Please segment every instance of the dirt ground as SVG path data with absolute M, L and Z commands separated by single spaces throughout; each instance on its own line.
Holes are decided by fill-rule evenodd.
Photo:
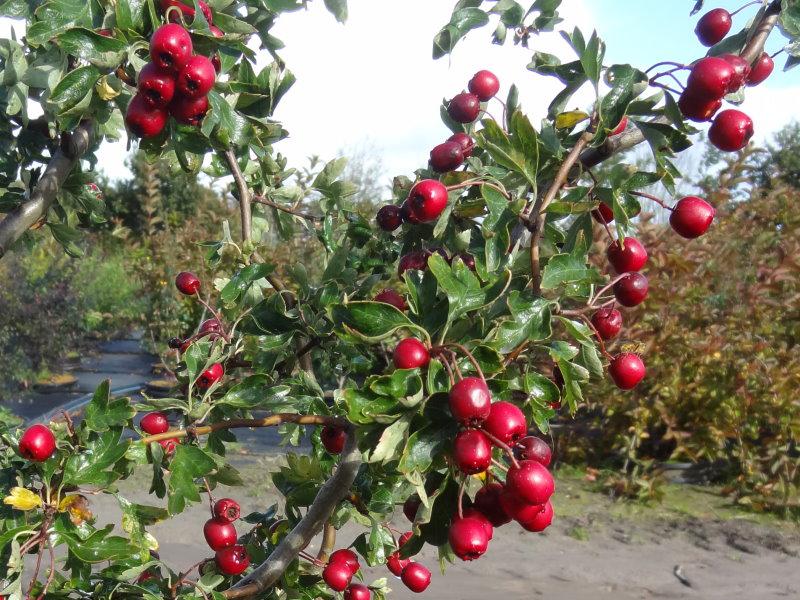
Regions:
M 649 507 L 613 501 L 596 492 L 575 473 L 556 474 L 555 523 L 543 534 L 529 534 L 512 523 L 496 531 L 488 552 L 479 561 L 448 566 L 446 576 L 438 572 L 436 553 L 426 549 L 418 558 L 435 573 L 426 597 L 441 600 L 501 598 L 508 600 L 544 598 L 551 600 L 619 600 L 656 598 L 729 599 L 745 595 L 750 600 L 777 598 L 800 598 L 800 528 L 794 524 L 739 511 L 728 506 L 725 500 L 705 489 L 686 486 L 669 486 L 664 504 Z M 202 524 L 207 518 L 207 504 L 194 506 L 180 517 L 150 528 L 160 543 L 161 558 L 177 567 L 190 565 L 209 554 L 202 537 Z M 262 510 L 277 498 L 269 491 L 267 472 L 274 468 L 275 459 L 239 464 L 248 485 L 229 494 L 242 500 L 243 511 Z M 93 507 L 99 523 L 118 522 L 119 512 L 112 498 L 93 498 Z M 366 582 L 386 576 L 397 600 L 416 597 L 386 570 L 381 568 L 367 571 Z M 138 480 L 122 483 L 121 492 L 135 502 L 154 503 L 146 496 L 147 482 Z M 356 529 L 340 531 L 339 541 L 348 542 L 355 537 Z M 399 529 L 408 526 L 401 514 L 396 523 Z

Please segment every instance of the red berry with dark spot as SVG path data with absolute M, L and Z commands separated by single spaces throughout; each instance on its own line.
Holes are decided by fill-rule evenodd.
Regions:
M 623 116 L 623 117 L 615 129 L 611 132 L 610 136 L 615 136 L 621 134 L 626 130 L 628 123 L 628 116 Z
M 203 96 L 196 98 L 190 98 L 180 95 L 174 98 L 169 107 L 170 114 L 181 124 L 196 126 L 200 125 L 208 110 L 209 104 L 207 96 Z
M 687 89 L 693 95 L 710 100 L 721 99 L 728 93 L 734 76 L 733 67 L 724 59 L 717 57 L 706 57 L 694 63 L 687 82 Z
M 160 411 L 155 411 L 147 414 L 140 420 L 140 428 L 148 434 L 153 435 L 164 433 L 169 430 L 169 423 L 166 414 Z
M 624 390 L 629 390 L 635 387 L 644 377 L 646 373 L 645 365 L 638 355 L 631 353 L 621 353 L 611 360 L 609 368 L 609 373 L 616 386 Z
M 408 309 L 408 306 L 403 296 L 396 291 L 388 288 L 379 292 L 374 298 L 375 301 L 389 304 L 395 307 L 399 310 L 404 311 Z
M 675 231 L 684 238 L 691 239 L 696 238 L 706 233 L 712 222 L 715 215 L 715 209 L 706 201 L 698 197 L 692 196 L 688 196 L 683 198 L 676 203 L 670 216 L 670 224 Z
M 770 76 L 774 68 L 774 61 L 769 54 L 764 51 L 752 66 L 751 70 L 746 82 L 748 86 L 755 86 L 761 83 Z
M 344 600 L 370 600 L 371 596 L 371 591 L 366 585 L 360 584 L 352 584 L 344 591 Z
M 614 241 L 607 247 L 607 258 L 618 274 L 640 271 L 646 263 L 648 256 L 644 247 L 636 238 L 626 237 L 621 246 L 619 240 Z
M 138 89 L 139 93 L 151 107 L 164 108 L 170 103 L 174 95 L 175 89 L 175 80 L 172 73 L 161 69 L 153 63 L 147 63 L 142 69 L 139 74 L 138 81 Z
M 212 518 L 205 523 L 203 530 L 204 536 L 210 548 L 216 551 L 228 547 L 233 546 L 236 542 L 238 536 L 234 525 L 229 521 Z
M 421 593 L 429 586 L 431 578 L 431 573 L 423 564 L 412 562 L 403 569 L 401 576 L 402 581 L 412 592 Z
M 464 473 L 469 475 L 482 472 L 490 467 L 492 455 L 492 450 L 490 442 L 484 434 L 479 430 L 469 429 L 460 432 L 456 435 L 453 446 L 453 459 L 457 467 Z
M 523 412 L 515 405 L 511 403 L 502 401 L 501 402 L 492 403 L 490 413 L 483 425 L 484 429 L 493 436 L 505 444 L 511 445 L 526 435 L 527 431 L 527 423 Z
M 729 92 L 733 92 L 739 89 L 747 80 L 751 71 L 751 67 L 749 63 L 740 56 L 735 54 L 724 54 L 719 56 L 728 62 L 733 68 L 734 74 L 730 85 Z
M 219 500 L 214 504 L 213 511 L 215 518 L 221 521 L 231 523 L 240 518 L 240 505 L 234 500 L 230 498 L 224 498 Z
M 524 460 L 532 460 L 537 462 L 545 467 L 549 467 L 552 457 L 552 452 L 548 444 L 543 440 L 535 436 L 527 436 L 518 441 L 515 448 L 517 458 Z
M 716 8 L 703 15 L 699 20 L 695 29 L 695 32 L 701 44 L 708 47 L 713 46 L 725 38 L 732 26 L 732 18 L 730 13 L 726 10 L 722 8 Z
M 42 424 L 34 424 L 25 431 L 19 440 L 18 449 L 20 455 L 29 460 L 37 462 L 42 462 L 50 458 L 55 451 L 56 445 L 55 437 L 50 429 L 46 426 Z
M 421 504 L 421 498 L 415 494 L 406 499 L 403 505 L 403 512 L 406 517 L 409 521 L 413 523 L 415 519 L 417 512 Z
M 428 254 L 420 251 L 413 251 L 400 258 L 398 266 L 398 276 L 402 276 L 403 273 L 409 270 L 417 270 L 424 271 L 427 267 Z
M 178 24 L 171 23 L 160 26 L 153 34 L 150 41 L 150 54 L 153 62 L 161 69 L 177 72 L 184 67 L 192 56 L 193 49 L 191 38 L 187 30 Z
M 456 556 L 465 561 L 471 561 L 477 559 L 486 552 L 489 540 L 482 522 L 474 518 L 467 517 L 454 520 L 449 529 L 448 538 L 451 547 Z
M 476 494 L 474 501 L 474 507 L 486 516 L 486 517 L 494 527 L 499 527 L 509 522 L 511 518 L 505 511 L 500 503 L 500 497 L 504 490 L 503 485 L 497 482 L 492 482 L 481 488 Z
M 603 340 L 610 340 L 617 336 L 622 326 L 623 322 L 621 312 L 613 308 L 602 308 L 594 313 L 591 319 L 591 322 L 597 332 Z
M 216 71 L 213 64 L 209 58 L 201 55 L 192 56 L 179 72 L 177 76 L 176 84 L 179 91 L 185 96 L 189 98 L 196 98 L 207 95 L 213 87 L 216 77 Z
M 461 146 L 464 159 L 469 158 L 472 154 L 474 147 L 474 141 L 468 134 L 461 132 L 457 132 L 448 138 L 448 142 L 457 142 Z
M 498 78 L 491 72 L 487 70 L 479 70 L 468 83 L 468 88 L 471 93 L 478 97 L 479 100 L 484 102 L 489 100 L 495 96 L 499 91 L 500 85 Z
M 686 118 L 695 122 L 704 122 L 710 120 L 722 105 L 722 99 L 710 99 L 692 92 L 687 88 L 679 98 L 678 105 L 681 112 Z
M 355 574 L 360 568 L 358 557 L 352 550 L 346 549 L 340 549 L 335 551 L 330 555 L 329 564 L 336 563 L 343 564 L 350 570 L 351 574 Z
M 431 151 L 429 160 L 431 168 L 435 171 L 440 172 L 445 172 L 452 171 L 458 168 L 464 162 L 463 148 L 458 142 L 448 141 L 434 147 Z
M 407 338 L 400 341 L 393 352 L 393 358 L 394 366 L 399 369 L 407 369 L 422 368 L 427 366 L 430 360 L 429 352 L 422 342 L 414 338 Z
M 491 412 L 491 395 L 485 381 L 478 377 L 467 377 L 454 384 L 449 393 L 449 404 L 452 415 L 461 425 L 474 427 L 481 425 Z
M 472 123 L 477 119 L 480 112 L 480 100 L 475 94 L 463 92 L 457 95 L 450 100 L 447 110 L 450 117 L 455 121 L 461 123 Z
M 613 285 L 613 291 L 618 302 L 622 305 L 628 307 L 636 306 L 646 299 L 648 292 L 648 281 L 646 277 L 640 273 L 628 273 Z
M 331 454 L 340 454 L 344 447 L 347 437 L 346 433 L 343 429 L 328 425 L 323 427 L 321 434 L 321 440 L 326 450 Z
M 398 577 L 400 577 L 405 567 L 411 563 L 411 559 L 404 559 L 400 558 L 399 552 L 393 552 L 387 560 L 387 566 L 391 573 Z
M 199 376 L 196 383 L 197 387 L 202 390 L 207 390 L 215 383 L 221 379 L 224 374 L 223 366 L 219 363 L 214 363 Z
M 753 123 L 749 116 L 737 109 L 729 109 L 721 112 L 716 116 L 708 132 L 709 141 L 718 149 L 729 152 L 734 152 L 744 148 L 752 137 L 754 133 Z
M 506 488 L 525 502 L 532 504 L 544 504 L 552 495 L 555 488 L 552 476 L 546 467 L 534 460 L 519 461 L 518 466 L 512 465 L 508 471 L 506 479 Z
M 482 525 L 489 541 L 491 541 L 493 537 L 493 530 L 494 528 L 492 524 L 489 520 L 481 511 L 474 507 L 470 507 L 463 510 L 463 518 L 473 518 L 479 521 Z
M 162 132 L 167 122 L 168 114 L 163 108 L 151 107 L 143 95 L 136 94 L 129 103 L 126 111 L 125 122 L 129 130 L 138 137 L 143 138 L 148 138 L 156 136 Z
M 219 569 L 223 574 L 231 576 L 240 574 L 246 570 L 250 563 L 246 548 L 242 545 L 235 545 L 223 549 L 216 552 L 215 561 Z
M 348 587 L 353 576 L 353 573 L 348 565 L 343 562 L 330 562 L 324 569 L 322 575 L 325 582 L 329 587 L 335 591 L 342 592 Z
M 193 295 L 197 293 L 201 287 L 201 283 L 198 277 L 194 273 L 188 272 L 181 272 L 176 276 L 175 283 L 177 290 L 185 295 Z
M 389 232 L 396 230 L 402 225 L 403 219 L 401 212 L 401 208 L 395 205 L 385 205 L 378 210 L 376 217 L 376 221 L 379 227 L 383 230 Z
M 523 528 L 532 532 L 540 532 L 547 528 L 551 524 L 553 517 L 553 510 L 551 502 L 547 501 L 544 506 L 543 509 L 534 515 L 530 515 L 525 518 L 518 521 Z
M 601 202 L 596 209 L 592 211 L 592 217 L 598 222 L 602 224 L 604 223 L 607 224 L 614 220 L 614 216 L 612 208 L 605 203 Z
M 421 222 L 429 222 L 434 220 L 440 215 L 447 205 L 448 199 L 448 194 L 447 189 L 441 182 L 431 179 L 428 179 L 417 182 L 411 189 L 407 201 L 414 216 Z

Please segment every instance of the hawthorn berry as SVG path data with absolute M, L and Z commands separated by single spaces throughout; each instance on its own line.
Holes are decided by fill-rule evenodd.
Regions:
M 471 561 L 477 559 L 486 552 L 489 540 L 482 522 L 476 518 L 468 517 L 455 519 L 450 526 L 448 534 L 448 539 L 454 554 L 464 561 Z
M 709 99 L 693 92 L 687 88 L 683 92 L 679 98 L 678 103 L 679 108 L 684 117 L 695 122 L 704 122 L 710 120 L 722 105 L 722 99 Z
M 455 170 L 463 163 L 464 159 L 463 148 L 459 142 L 451 141 L 447 141 L 436 146 L 431 150 L 429 162 L 432 169 L 437 172 L 446 172 Z
M 547 528 L 551 523 L 554 515 L 551 502 L 548 500 L 540 511 L 532 515 L 526 515 L 524 519 L 518 520 L 519 524 L 525 529 L 532 532 L 540 532 Z
M 211 58 L 212 65 L 214 66 L 216 72 L 220 73 L 222 69 L 220 56 L 219 53 L 215 53 Z M 213 35 L 218 38 L 224 37 L 224 32 L 220 29 L 213 25 L 209 25 L 209 28 Z
M 748 78 L 751 72 L 751 67 L 749 63 L 740 56 L 735 54 L 723 54 L 719 57 L 725 60 L 732 66 L 734 73 L 730 86 L 729 92 L 736 91 L 744 85 Z
M 165 454 L 169 455 L 175 452 L 176 448 L 180 443 L 179 438 L 170 438 L 168 439 L 163 439 L 158 441 L 158 443 L 162 448 Z
M 729 91 L 734 75 L 733 67 L 724 59 L 717 57 L 705 57 L 696 62 L 692 68 L 687 83 L 687 90 L 692 90 L 688 93 L 710 100 L 722 99 Z
M 634 272 L 641 270 L 647 262 L 648 255 L 646 250 L 642 244 L 634 238 L 626 237 L 621 246 L 619 240 L 615 240 L 608 246 L 606 254 L 609 261 L 617 273 Z
M 477 119 L 480 112 L 480 101 L 478 97 L 471 93 L 462 92 L 451 99 L 448 105 L 447 111 L 450 117 L 455 121 L 459 123 L 472 123 Z
M 423 368 L 427 366 L 430 360 L 430 355 L 424 344 L 415 338 L 407 338 L 400 341 L 393 352 L 393 361 L 396 368 L 401 369 Z
M 209 105 L 207 96 L 202 96 L 195 98 L 189 98 L 178 94 L 169 105 L 169 112 L 179 123 L 194 126 L 199 126 L 208 111 Z
M 543 506 L 538 504 L 531 504 L 525 501 L 506 487 L 501 494 L 499 499 L 503 511 L 511 518 L 519 522 L 523 521 L 527 521 L 531 519 L 543 509 Z
M 335 591 L 342 592 L 348 587 L 353 576 L 353 572 L 347 564 L 343 562 L 329 562 L 322 572 L 323 579 L 328 586 Z
M 222 325 L 218 318 L 213 317 L 202 322 L 198 330 L 200 334 L 221 333 L 222 329 Z
M 423 223 L 435 220 L 443 211 L 447 205 L 448 199 L 448 194 L 447 189 L 439 180 L 427 179 L 417 182 L 411 189 L 407 200 L 411 211 L 418 220 Z
M 201 283 L 199 279 L 194 273 L 188 272 L 181 272 L 176 276 L 175 283 L 177 290 L 185 295 L 195 295 L 199 290 L 201 286 Z
M 474 141 L 468 134 L 461 132 L 457 132 L 449 137 L 447 141 L 452 142 L 457 142 L 461 146 L 464 159 L 469 158 L 472 154 L 474 147 Z
M 216 552 L 215 559 L 217 566 L 222 573 L 229 576 L 238 575 L 245 571 L 248 567 L 250 563 L 246 548 L 242 545 L 235 545 L 222 549 Z
M 740 150 L 746 146 L 754 133 L 753 123 L 749 116 L 737 109 L 728 109 L 719 113 L 715 118 L 708 132 L 709 141 L 720 150 L 731 152 Z
M 150 53 L 152 60 L 159 68 L 170 71 L 177 72 L 185 66 L 191 57 L 193 50 L 191 38 L 187 30 L 179 24 L 169 23 L 159 27 L 153 34 L 150 41 Z
M 545 467 L 549 467 L 552 457 L 552 452 L 548 444 L 543 440 L 535 436 L 526 436 L 518 441 L 515 447 L 515 453 L 518 459 L 523 460 L 532 460 L 537 462 Z
M 415 494 L 407 498 L 403 505 L 403 512 L 406 517 L 412 524 L 415 520 L 417 512 L 421 504 L 421 500 L 419 496 Z
M 452 415 L 462 425 L 470 427 L 479 426 L 488 417 L 491 410 L 491 395 L 485 381 L 478 377 L 466 377 L 454 384 L 449 393 L 449 404 Z
M 605 203 L 601 202 L 596 209 L 591 212 L 593 218 L 598 222 L 602 224 L 608 224 L 614 220 L 614 216 L 612 208 Z
M 491 541 L 493 537 L 493 530 L 494 528 L 492 524 L 489 520 L 481 511 L 474 507 L 471 507 L 463 509 L 463 518 L 473 518 L 479 521 L 482 525 L 489 541 Z
M 394 231 L 402 225 L 403 219 L 401 212 L 401 208 L 395 205 L 386 205 L 380 208 L 376 215 L 376 222 L 381 229 L 388 232 Z
M 631 353 L 621 353 L 612 359 L 609 366 L 609 374 L 614 382 L 620 389 L 629 390 L 635 387 L 644 377 L 646 373 L 645 365 L 638 355 Z
M 413 532 L 409 531 L 404 533 L 398 538 L 398 548 L 402 548 L 413 536 Z
M 415 215 L 409 202 L 406 199 L 400 207 L 400 212 L 403 223 L 404 222 L 412 224 L 417 224 L 421 223 L 417 216 Z
M 403 569 L 401 576 L 402 581 L 412 592 L 421 593 L 429 586 L 431 578 L 431 573 L 423 564 L 412 562 Z
M 215 383 L 221 379 L 224 374 L 224 369 L 220 363 L 214 363 L 199 376 L 196 383 L 197 387 L 202 390 L 207 390 Z
M 645 300 L 648 293 L 648 279 L 639 272 L 627 273 L 627 274 L 614 284 L 613 289 L 614 294 L 618 302 L 622 305 L 628 307 L 636 306 Z
M 174 337 L 169 339 L 168 343 L 168 347 L 172 349 L 180 349 L 183 344 L 183 340 L 177 337 Z
M 196 55 L 191 57 L 178 73 L 176 84 L 179 92 L 188 98 L 196 98 L 207 95 L 209 91 L 213 88 L 216 77 L 216 71 L 213 64 L 209 58 L 201 55 Z
M 340 549 L 333 552 L 330 556 L 328 562 L 331 563 L 338 563 L 347 566 L 347 567 L 353 575 L 360 569 L 360 564 L 357 555 L 351 549 Z
M 500 497 L 504 490 L 504 486 L 497 482 L 492 482 L 487 484 L 476 493 L 474 501 L 474 507 L 484 515 L 494 527 L 499 527 L 509 522 L 511 518 L 505 511 L 500 503 Z
M 464 252 L 462 252 L 457 255 L 459 257 L 466 267 L 472 271 L 476 271 L 476 266 L 475 257 L 471 254 Z
M 169 428 L 169 423 L 166 414 L 160 411 L 154 411 L 144 415 L 140 422 L 140 428 L 149 435 L 155 435 L 165 433 Z
M 229 521 L 215 518 L 207 520 L 203 529 L 204 536 L 209 547 L 214 551 L 234 545 L 237 540 L 237 533 L 233 524 Z
M 370 600 L 371 596 L 371 592 L 369 588 L 362 584 L 352 584 L 344 591 L 344 600 Z
M 554 479 L 547 468 L 535 460 L 518 461 L 518 465 L 513 465 L 509 468 L 506 479 L 506 488 L 526 503 L 540 505 L 545 503 L 554 492 Z
M 136 94 L 129 103 L 126 111 L 125 122 L 129 130 L 138 137 L 143 138 L 151 138 L 161 133 L 166 125 L 168 115 L 167 111 L 162 108 L 150 106 L 144 96 Z
M 395 551 L 388 558 L 386 563 L 388 568 L 391 573 L 398 577 L 400 577 L 405 567 L 411 563 L 411 559 L 405 559 L 401 558 L 399 552 Z
M 621 120 L 614 130 L 610 134 L 611 136 L 615 136 L 620 134 L 624 132 L 628 125 L 628 116 L 623 116 Z
M 747 78 L 746 85 L 751 86 L 755 86 L 761 83 L 770 76 L 774 68 L 774 61 L 770 55 L 763 51 L 762 53 L 752 66 L 749 76 Z
M 213 513 L 215 518 L 220 521 L 231 523 L 239 519 L 241 509 L 239 503 L 230 498 L 224 498 L 219 500 L 214 504 Z
M 344 447 L 347 437 L 346 433 L 343 429 L 333 426 L 327 425 L 323 427 L 320 435 L 322 443 L 326 450 L 331 454 L 340 454 Z
M 398 265 L 398 276 L 402 276 L 403 273 L 409 270 L 415 270 L 424 271 L 427 267 L 428 254 L 422 251 L 412 251 L 400 258 Z
M 163 108 L 170 103 L 174 95 L 175 89 L 175 80 L 172 73 L 159 68 L 155 63 L 147 63 L 141 70 L 138 77 L 138 89 L 139 93 L 150 107 Z
M 18 445 L 18 450 L 20 455 L 29 460 L 37 462 L 42 462 L 50 458 L 55 451 L 56 445 L 55 437 L 51 430 L 46 426 L 42 424 L 35 424 L 26 429 L 20 439 Z
M 393 289 L 387 288 L 379 292 L 374 298 L 375 301 L 392 305 L 399 310 L 404 311 L 408 309 L 408 306 L 403 296 Z
M 708 47 L 713 46 L 725 38 L 732 26 L 732 18 L 730 13 L 726 10 L 722 8 L 717 8 L 709 11 L 700 18 L 695 28 L 695 32 L 701 44 Z
M 613 308 L 601 308 L 591 316 L 591 323 L 599 335 L 604 340 L 610 340 L 617 336 L 622 326 L 623 322 L 621 312 Z
M 523 412 L 515 405 L 509 402 L 501 401 L 501 402 L 492 403 L 490 413 L 484 423 L 483 428 L 490 434 L 505 444 L 510 445 L 525 436 L 527 432 L 527 423 Z
M 456 436 L 453 445 L 453 459 L 455 464 L 461 472 L 469 475 L 482 472 L 490 467 L 492 455 L 492 448 L 488 439 L 481 431 L 473 429 L 467 429 L 459 432 Z
M 476 96 L 480 101 L 485 102 L 494 97 L 499 92 L 500 84 L 498 79 L 491 71 L 485 70 L 479 70 L 472 78 L 468 84 L 469 91 Z
M 695 196 L 687 196 L 678 201 L 674 207 L 670 216 L 670 224 L 675 231 L 684 238 L 691 239 L 696 238 L 702 235 L 707 231 L 711 224 L 715 215 L 715 209 L 707 201 Z

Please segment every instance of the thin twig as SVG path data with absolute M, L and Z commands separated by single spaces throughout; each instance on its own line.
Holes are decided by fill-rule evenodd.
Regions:
M 228 148 L 223 154 L 238 190 L 239 198 L 241 227 L 242 229 L 242 241 L 246 242 L 251 240 L 252 220 L 250 201 L 250 192 L 241 170 L 238 164 L 236 156 L 232 148 Z
M 320 222 L 324 220 L 324 217 L 319 216 L 295 210 L 286 206 L 281 205 L 261 195 L 257 195 L 252 198 L 253 202 L 264 205 L 289 214 L 314 222 Z

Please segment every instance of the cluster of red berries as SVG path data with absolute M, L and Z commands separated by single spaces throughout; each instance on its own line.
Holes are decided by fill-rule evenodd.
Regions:
M 738 91 L 743 85 L 756 86 L 768 78 L 774 67 L 773 59 L 764 51 L 752 65 L 738 55 L 733 54 L 705 57 L 692 64 L 686 87 L 679 98 L 679 108 L 685 117 L 696 122 L 713 121 L 708 133 L 710 142 L 720 150 L 731 152 L 740 150 L 746 146 L 754 133 L 753 122 L 744 112 L 734 109 L 728 109 L 718 113 L 725 95 Z M 712 46 L 722 41 L 731 29 L 732 15 L 726 9 L 718 8 L 710 11 L 701 17 L 695 31 L 701 43 L 706 46 Z
M 153 411 L 143 416 L 139 425 L 142 430 L 149 435 L 158 435 L 169 431 L 169 422 L 166 414 L 160 411 Z M 170 438 L 157 441 L 167 454 L 171 454 L 180 442 L 179 438 Z
M 205 524 L 203 530 L 204 536 L 210 548 L 215 551 L 215 561 L 220 571 L 227 575 L 240 575 L 249 565 L 249 559 L 246 549 L 243 545 L 237 544 L 238 536 L 233 522 L 240 518 L 240 506 L 234 499 L 224 498 L 219 500 L 214 504 L 211 517 Z
M 389 571 L 395 576 L 400 578 L 407 588 L 416 593 L 421 593 L 429 586 L 431 579 L 431 573 L 429 569 L 423 565 L 408 558 L 402 558 L 400 554 L 400 550 L 413 536 L 413 532 L 406 532 L 399 537 L 397 544 L 397 549 L 389 555 L 386 564 Z
M 344 600 L 371 600 L 371 591 L 367 586 L 357 583 L 351 585 L 351 580 L 360 569 L 360 564 L 357 555 L 349 549 L 338 549 L 331 554 L 322 574 L 323 579 L 330 588 L 337 592 L 344 592 Z
M 188 31 L 179 23 L 168 23 L 158 28 L 153 34 L 150 41 L 151 62 L 144 66 L 138 76 L 138 91 L 129 104 L 126 115 L 126 125 L 136 135 L 143 138 L 155 137 L 163 130 L 170 115 L 180 124 L 198 126 L 208 110 L 209 104 L 207 95 L 214 85 L 219 68 L 219 58 L 215 56 L 216 61 L 205 56 L 193 54 L 192 40 Z M 175 0 L 167 0 L 163 4 L 180 6 L 181 10 L 194 10 Z M 211 30 L 215 36 L 221 37 L 223 32 L 211 24 Z M 211 14 L 209 10 L 206 16 L 209 23 Z
M 43 462 L 52 456 L 56 448 L 56 442 L 55 437 L 51 430 L 46 426 L 42 424 L 36 424 L 31 426 L 24 432 L 19 441 L 18 446 L 18 451 L 21 456 L 29 460 L 37 462 Z

